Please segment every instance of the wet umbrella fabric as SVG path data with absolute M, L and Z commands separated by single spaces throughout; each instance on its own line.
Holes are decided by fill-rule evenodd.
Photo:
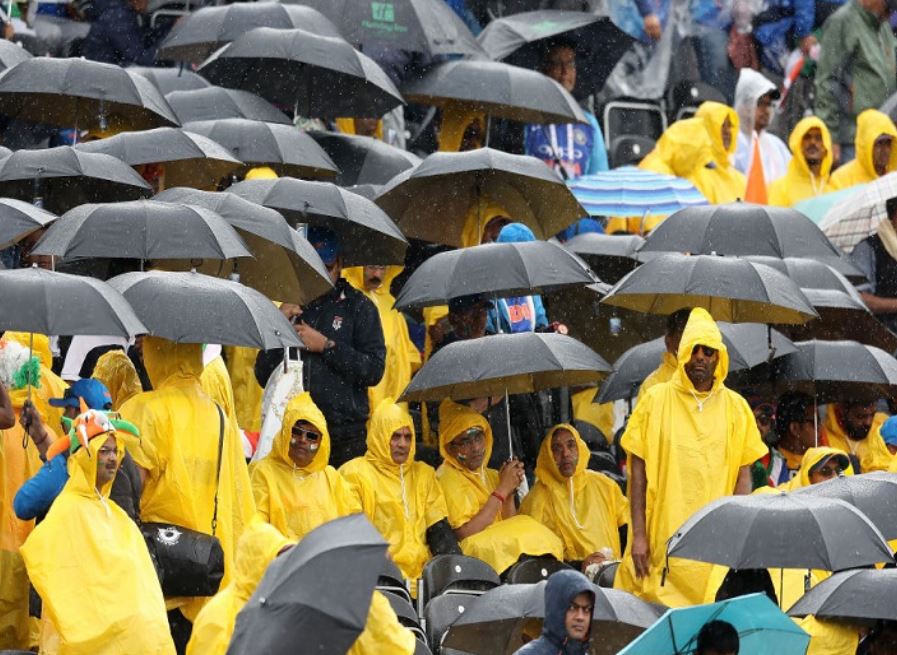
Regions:
M 897 569 L 872 569 L 840 572 L 814 586 L 788 610 L 789 616 L 799 617 L 812 615 L 820 619 L 830 619 L 849 621 L 858 619 L 865 620 L 880 620 L 897 621 Z
M 308 134 L 323 148 L 341 171 L 333 181 L 337 185 L 347 187 L 360 184 L 386 184 L 398 174 L 419 164 L 422 160 L 412 153 L 387 144 L 375 138 L 321 131 L 313 131 Z
M 13 67 L 22 62 L 33 58 L 33 55 L 23 47 L 11 41 L 3 40 L 0 43 L 0 71 L 4 71 Z
M 855 507 L 868 517 L 887 540 L 897 539 L 897 474 L 885 472 L 875 472 L 866 474 L 840 477 L 797 489 L 793 493 L 843 500 Z
M 198 70 L 208 79 L 221 86 L 242 89 L 256 94 L 273 103 L 294 108 L 302 117 L 331 118 L 346 116 L 377 117 L 403 104 L 402 96 L 382 68 L 341 38 L 318 35 L 301 29 L 282 30 L 260 27 L 245 33 L 210 57 Z
M 12 244 L 32 233 L 48 226 L 59 217 L 27 202 L 9 198 L 0 198 L 0 249 Z
M 16 310 L 3 312 L 0 318 L 0 330 L 20 331 L 53 335 L 108 335 L 129 338 L 148 331 L 127 300 L 116 290 L 104 282 L 92 278 L 49 271 L 34 267 L 0 271 L 0 306 Z
M 600 217 L 667 216 L 687 207 L 708 205 L 707 201 L 694 184 L 686 179 L 627 166 L 580 177 L 566 183 L 590 216 Z
M 232 118 L 240 118 L 289 125 L 293 124 L 286 114 L 270 103 L 257 95 L 244 91 L 213 86 L 200 89 L 177 91 L 166 94 L 166 100 L 182 123 Z
M 346 653 L 364 629 L 373 593 L 386 556 L 387 544 L 379 533 L 362 514 L 354 514 L 322 525 L 303 537 L 299 544 L 270 564 L 256 590 L 237 616 L 232 640 L 227 651 L 228 655 L 246 655 L 264 652 L 273 655 L 291 655 L 297 651 L 297 644 L 301 643 L 303 652 Z
M 0 113 L 10 117 L 62 127 L 75 127 L 80 130 L 141 130 L 164 126 L 178 126 L 178 121 L 159 90 L 144 77 L 115 65 L 91 61 L 80 58 L 57 59 L 46 57 L 35 57 L 19 64 L 4 74 L 0 80 Z
M 817 569 L 827 571 L 837 571 L 893 561 L 893 555 L 882 535 L 869 519 L 856 508 L 842 500 L 784 493 L 724 497 L 711 503 L 692 515 L 667 542 L 667 558 L 682 558 L 718 564 L 735 569 Z M 676 567 L 675 561 L 669 561 L 668 566 Z
M 257 27 L 265 27 L 282 29 L 301 28 L 319 35 L 339 37 L 339 32 L 332 22 L 317 11 L 304 5 L 292 5 L 275 2 L 258 2 L 250 4 L 237 3 L 232 5 L 203 7 L 180 20 L 160 45 L 156 59 L 200 63 L 215 51 L 245 33 Z
M 897 195 L 897 174 L 890 173 L 860 187 L 854 187 L 855 193 L 843 198 L 828 211 L 819 223 L 820 228 L 834 244 L 848 252 L 852 252 L 854 248 L 859 242 L 877 232 L 879 224 L 887 218 L 886 201 Z
M 564 247 L 582 257 L 603 281 L 614 284 L 639 265 L 638 250 L 644 242 L 643 237 L 636 235 L 611 235 L 595 233 L 584 233 L 576 236 L 564 243 Z
M 290 323 L 270 300 L 257 291 L 239 283 L 190 272 L 151 271 L 126 273 L 109 280 L 109 284 L 123 295 L 146 326 L 149 334 L 184 343 L 213 343 L 253 347 L 264 350 L 278 348 L 297 347 L 301 345 Z M 107 334 L 107 332 L 94 332 L 91 334 Z
M 195 72 L 182 68 L 128 67 L 128 71 L 139 75 L 147 79 L 164 95 L 177 91 L 195 90 L 210 87 L 211 83 Z

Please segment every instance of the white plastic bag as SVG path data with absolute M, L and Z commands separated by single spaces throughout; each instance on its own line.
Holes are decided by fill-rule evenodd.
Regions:
M 282 364 L 278 365 L 269 378 L 264 389 L 262 405 L 262 425 L 257 447 L 252 459 L 253 462 L 261 460 L 270 452 L 274 441 L 281 429 L 285 409 L 292 398 L 303 392 L 303 365 L 300 359 L 288 359 L 286 373 Z

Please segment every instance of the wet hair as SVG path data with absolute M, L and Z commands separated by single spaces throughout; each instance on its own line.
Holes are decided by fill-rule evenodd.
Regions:
M 733 625 L 725 621 L 714 620 L 704 624 L 698 634 L 695 655 L 702 655 L 709 651 L 720 653 L 739 653 L 739 636 Z
M 885 201 L 885 207 L 888 218 L 892 218 L 897 210 L 897 196 L 889 198 Z
M 798 392 L 787 392 L 780 397 L 776 408 L 775 425 L 776 432 L 780 438 L 786 437 L 788 431 L 788 427 L 791 423 L 803 420 L 807 408 L 813 406 L 813 398 L 806 393 Z
M 730 569 L 727 573 L 715 596 L 715 602 L 727 600 L 754 593 L 765 593 L 774 604 L 778 605 L 778 600 L 770 574 L 767 569 Z
M 691 310 L 687 308 L 685 308 L 668 315 L 666 323 L 666 335 L 669 336 L 682 333 L 684 330 L 690 316 Z
M 576 51 L 576 43 L 573 39 L 559 35 L 545 40 L 541 50 L 541 60 L 544 66 L 551 51 L 559 47 L 564 47 Z

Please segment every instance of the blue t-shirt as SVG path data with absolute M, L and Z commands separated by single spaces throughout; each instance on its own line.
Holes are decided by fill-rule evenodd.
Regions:
M 569 124 L 527 125 L 525 129 L 525 153 L 542 160 L 552 168 L 557 168 L 558 160 L 567 174 L 567 179 L 573 179 L 609 169 L 608 157 L 603 135 L 594 115 L 586 112 L 587 124 Z

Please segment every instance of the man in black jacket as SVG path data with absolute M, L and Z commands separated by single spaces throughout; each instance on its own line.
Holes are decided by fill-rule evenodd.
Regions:
M 368 387 L 376 385 L 382 377 L 385 364 L 385 344 L 378 312 L 374 304 L 340 277 L 342 265 L 339 253 L 340 242 L 334 233 L 324 228 L 311 227 L 307 236 L 329 270 L 334 289 L 301 308 L 294 304 L 284 303 L 280 310 L 294 325 L 297 334 L 305 346 L 302 352 L 304 386 L 325 416 L 331 439 L 330 465 L 336 467 L 366 452 L 365 424 L 369 414 Z M 255 373 L 260 385 L 264 387 L 271 373 L 283 360 L 283 349 L 260 352 L 256 362 Z

